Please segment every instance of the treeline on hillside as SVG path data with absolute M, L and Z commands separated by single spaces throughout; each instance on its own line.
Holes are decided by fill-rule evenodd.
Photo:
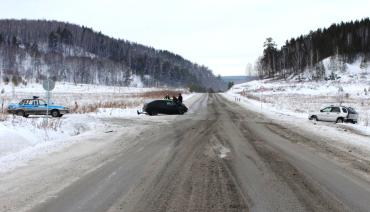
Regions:
M 352 21 L 347 23 L 333 24 L 329 28 L 319 29 L 306 35 L 297 38 L 293 38 L 285 43 L 280 49 L 277 49 L 276 45 L 272 38 L 267 38 L 264 44 L 264 49 L 263 56 L 260 57 L 257 63 L 258 76 L 263 77 L 272 77 L 279 76 L 284 78 L 292 74 L 298 74 L 303 72 L 307 68 L 315 71 L 315 77 L 319 79 L 324 77 L 325 71 L 322 60 L 331 56 L 337 56 L 340 63 L 351 62 L 359 55 L 364 56 L 365 63 L 370 57 L 370 22 L 369 17 L 360 21 Z
M 0 76 L 19 76 L 29 81 L 38 81 L 49 75 L 61 81 L 80 83 L 115 85 L 129 85 L 134 75 L 141 77 L 147 86 L 175 86 L 192 87 L 199 90 L 211 88 L 217 90 L 223 90 L 226 85 L 210 71 L 207 67 L 195 64 L 171 52 L 160 50 L 124 40 L 109 37 L 86 27 L 62 22 L 38 20 L 0 20 Z

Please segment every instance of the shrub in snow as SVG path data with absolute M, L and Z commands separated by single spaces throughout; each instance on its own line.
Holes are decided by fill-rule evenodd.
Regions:
M 3 76 L 3 81 L 5 84 L 6 86 L 10 81 L 10 80 L 8 76 Z
M 337 98 L 337 102 L 340 104 L 338 105 L 342 105 L 344 101 L 344 90 L 342 86 L 339 86 L 338 89 Z
M 55 131 L 56 131 L 60 128 L 61 128 L 62 123 L 61 119 L 43 119 L 42 121 L 37 123 L 33 123 L 33 125 L 37 127 L 38 129 L 42 129 L 46 130 L 49 129 Z
M 360 68 L 363 69 L 367 69 L 368 65 L 366 61 L 366 59 L 364 56 L 363 59 L 361 61 Z
M 17 87 L 22 80 L 19 76 L 17 76 L 13 75 L 11 80 L 13 85 Z
M 367 128 L 369 125 L 369 118 L 370 120 L 369 115 L 367 110 L 365 116 L 364 120 L 364 124 Z
M 5 111 L 4 112 L 5 98 L 5 92 L 4 88 L 3 88 L 0 93 L 1 108 L 1 111 L 0 111 L 3 115 Z

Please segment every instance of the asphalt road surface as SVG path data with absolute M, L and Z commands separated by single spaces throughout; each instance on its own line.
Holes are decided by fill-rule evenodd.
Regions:
M 90 212 L 117 211 L 159 212 L 168 211 L 178 212 L 189 211 L 208 211 L 212 212 L 245 211 L 370 211 L 370 183 L 365 179 L 356 175 L 340 163 L 327 158 L 311 147 L 301 144 L 298 137 L 286 127 L 272 122 L 267 118 L 241 107 L 217 94 L 204 94 L 191 107 L 190 112 L 182 116 L 171 116 L 167 124 L 148 129 L 136 137 L 136 144 L 111 156 L 110 160 L 87 174 L 82 176 L 56 194 L 35 205 L 30 211 L 65 212 L 73 211 Z M 162 118 L 164 116 L 155 116 L 150 119 Z M 309 142 L 310 138 L 305 137 L 305 142 Z

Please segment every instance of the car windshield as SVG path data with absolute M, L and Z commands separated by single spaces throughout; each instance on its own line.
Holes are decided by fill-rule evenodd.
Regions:
M 321 110 L 323 112 L 330 112 L 331 111 L 331 107 L 328 107 Z

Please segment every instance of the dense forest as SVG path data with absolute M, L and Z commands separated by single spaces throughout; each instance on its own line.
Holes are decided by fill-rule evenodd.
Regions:
M 227 86 L 219 77 L 215 77 L 207 67 L 195 64 L 169 51 L 159 50 L 124 40 L 115 39 L 94 31 L 90 28 L 56 21 L 34 20 L 0 20 L 0 75 L 3 80 L 16 79 L 31 82 L 37 82 L 47 77 L 51 77 L 59 81 L 79 83 L 128 86 L 133 84 L 133 77 L 139 76 L 146 86 L 160 86 L 189 87 L 199 90 L 211 89 L 216 90 L 222 90 Z
M 263 56 L 260 57 L 257 63 L 257 69 L 259 77 L 286 77 L 293 74 L 297 75 L 307 69 L 312 70 L 316 79 L 320 79 L 324 77 L 325 71 L 323 67 L 322 60 L 329 57 L 335 56 L 338 60 L 340 64 L 351 63 L 360 55 L 363 59 L 364 64 L 370 60 L 370 20 L 367 18 L 360 21 L 352 21 L 347 23 L 333 24 L 329 28 L 319 29 L 306 35 L 303 35 L 297 38 L 293 38 L 285 43 L 279 50 L 272 38 L 267 38 L 264 44 L 264 49 Z

